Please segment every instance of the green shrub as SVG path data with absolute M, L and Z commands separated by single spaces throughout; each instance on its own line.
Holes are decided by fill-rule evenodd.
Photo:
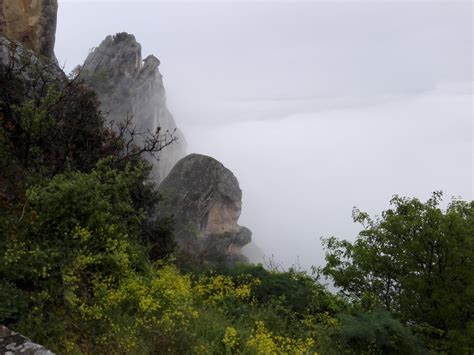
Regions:
M 368 310 L 382 306 L 404 324 L 409 324 L 413 330 L 422 335 L 433 351 L 467 353 L 474 351 L 474 337 L 472 333 L 472 320 L 474 316 L 474 305 L 472 301 L 474 290 L 474 202 L 455 200 L 451 201 L 445 210 L 440 207 L 442 194 L 435 193 L 428 201 L 422 202 L 415 198 L 403 198 L 396 195 L 391 201 L 391 208 L 375 219 L 370 218 L 368 214 L 354 209 L 354 221 L 362 224 L 363 228 L 354 243 L 330 238 L 325 240 L 328 251 L 323 272 L 332 278 L 342 293 Z
M 362 313 L 358 312 L 353 315 L 347 314 L 343 314 L 339 315 L 341 326 L 340 334 L 344 343 L 351 349 L 356 352 L 378 354 L 417 354 L 428 353 L 423 347 L 421 341 L 411 333 L 410 329 L 404 326 L 392 317 L 389 312 L 382 310 Z

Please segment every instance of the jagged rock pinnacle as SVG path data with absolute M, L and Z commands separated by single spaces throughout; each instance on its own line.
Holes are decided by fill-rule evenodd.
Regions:
M 172 132 L 178 138 L 178 142 L 173 143 L 160 152 L 158 162 L 151 160 L 154 167 L 153 173 L 157 182 L 162 181 L 177 161 L 185 155 L 186 144 L 183 135 L 177 128 L 175 121 L 166 104 L 166 95 L 161 74 L 158 68 L 160 60 L 151 54 L 143 60 L 141 46 L 132 34 L 123 32 L 105 38 L 100 45 L 89 54 L 82 68 L 82 75 L 85 81 L 98 95 L 102 111 L 106 113 L 109 120 L 120 122 L 132 115 L 135 123 L 143 131 L 155 132 L 159 126 L 162 132 Z

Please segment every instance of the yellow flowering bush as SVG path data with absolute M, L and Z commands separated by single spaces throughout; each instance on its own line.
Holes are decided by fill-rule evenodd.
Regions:
M 277 336 L 268 330 L 267 330 L 263 321 L 255 321 L 256 328 L 254 333 L 249 338 L 246 343 L 246 347 L 245 351 L 250 353 L 266 355 L 281 354 L 315 354 L 313 350 L 315 343 L 312 338 L 300 339 L 295 339 L 281 336 Z
M 251 295 L 252 285 L 258 283 L 258 279 L 256 279 L 240 283 L 235 281 L 230 277 L 222 275 L 217 275 L 213 276 L 201 276 L 196 284 L 194 288 L 197 294 L 208 303 L 214 305 L 227 299 L 230 298 L 241 300 L 251 300 Z
M 227 327 L 225 333 L 224 337 L 222 341 L 225 345 L 226 351 L 231 353 L 235 351 L 238 348 L 239 344 L 237 330 L 233 327 Z
M 127 352 L 138 351 L 144 334 L 149 334 L 151 340 L 155 334 L 172 338 L 174 333 L 181 331 L 189 326 L 190 320 L 199 315 L 193 306 L 193 294 L 191 281 L 189 276 L 180 274 L 174 266 L 166 266 L 154 272 L 151 278 L 143 277 L 133 273 L 126 275 L 119 284 L 115 285 L 111 279 L 98 279 L 93 282 L 95 302 L 91 304 L 84 300 L 77 305 L 76 311 L 81 320 L 89 324 L 91 329 L 103 329 L 102 334 L 90 334 L 90 341 L 98 344 L 100 348 L 104 349 L 112 347 L 114 351 Z

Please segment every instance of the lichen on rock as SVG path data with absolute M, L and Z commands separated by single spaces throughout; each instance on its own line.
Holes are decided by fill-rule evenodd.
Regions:
M 32 342 L 30 339 L 20 334 L 15 332 L 4 326 L 0 326 L 0 354 L 9 355 L 54 355 L 54 354 L 43 346 Z

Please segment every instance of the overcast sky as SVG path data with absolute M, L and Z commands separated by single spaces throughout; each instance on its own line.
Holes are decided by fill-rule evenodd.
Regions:
M 344 95 L 387 92 L 410 93 L 434 88 L 439 82 L 470 81 L 472 74 L 472 3 L 449 0 L 444 2 L 415 2 L 411 1 L 379 2 L 356 1 L 350 2 L 311 2 L 296 4 L 289 2 L 247 2 L 169 3 L 157 1 L 109 2 L 60 2 L 57 48 L 59 59 L 69 68 L 83 61 L 89 49 L 98 45 L 106 35 L 120 31 L 132 32 L 142 44 L 145 54 L 154 53 L 162 60 L 162 71 L 165 76 L 169 93 L 190 91 L 228 99 L 243 98 L 278 98 Z
M 426 199 L 433 190 L 443 190 L 448 197 L 455 196 L 472 199 L 473 176 L 472 69 L 472 2 L 382 1 L 231 2 L 227 1 L 201 3 L 194 1 L 166 3 L 161 1 L 106 2 L 60 1 L 56 50 L 57 58 L 69 70 L 82 62 L 91 48 L 97 46 L 106 35 L 122 31 L 133 33 L 142 45 L 144 55 L 153 54 L 160 58 L 170 107 L 187 138 L 190 151 L 212 155 L 234 171 L 241 184 L 244 195 L 242 223 L 254 231 L 254 239 L 264 252 L 289 265 L 299 257 L 304 266 L 321 263 L 323 256 L 318 237 L 332 235 L 353 239 L 359 228 L 351 223 L 351 210 L 354 205 L 378 214 L 386 207 L 391 195 L 397 193 Z

